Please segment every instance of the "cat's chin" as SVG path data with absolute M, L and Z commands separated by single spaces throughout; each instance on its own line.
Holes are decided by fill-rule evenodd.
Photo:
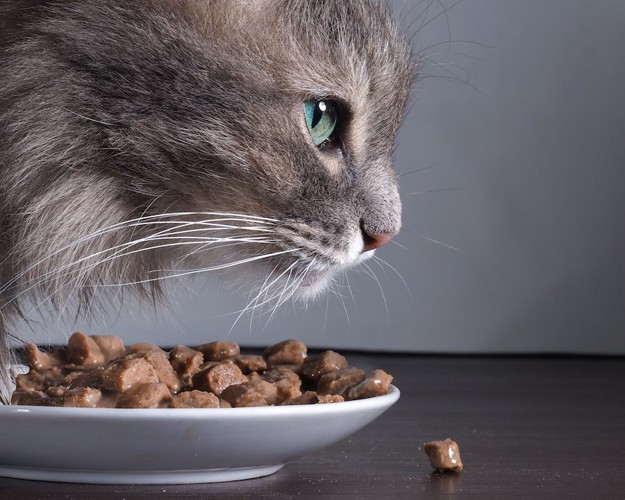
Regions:
M 343 265 L 320 271 L 309 272 L 303 280 L 294 296 L 295 298 L 305 302 L 306 301 L 316 299 L 328 290 L 336 277 L 341 274 L 369 259 L 374 255 L 374 250 L 372 250 L 361 254 L 350 262 Z
M 297 299 L 305 302 L 317 298 L 325 292 L 327 291 L 337 273 L 335 272 L 328 271 L 324 272 L 316 273 L 307 276 L 302 282 L 294 296 Z

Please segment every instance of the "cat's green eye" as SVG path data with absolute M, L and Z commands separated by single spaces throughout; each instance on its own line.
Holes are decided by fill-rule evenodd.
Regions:
M 325 100 L 319 100 L 315 101 L 305 101 L 304 106 L 305 118 L 307 126 L 314 144 L 319 146 L 330 140 L 337 127 L 338 115 L 338 111 L 337 106 L 334 102 Z

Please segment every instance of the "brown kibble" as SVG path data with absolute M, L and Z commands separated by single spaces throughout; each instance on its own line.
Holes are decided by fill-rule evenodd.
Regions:
M 102 397 L 102 394 L 100 390 L 88 387 L 83 388 L 79 388 L 67 390 L 63 396 L 63 406 L 70 407 L 86 407 L 93 408 L 99 406 L 99 403 Z
M 73 389 L 90 387 L 99 388 L 102 386 L 102 379 L 104 371 L 104 367 L 97 367 L 91 370 L 77 370 L 69 372 L 65 377 L 63 382 L 67 388 L 71 388 Z
M 101 366 L 105 364 L 105 357 L 97 343 L 91 338 L 80 332 L 75 332 L 68 340 L 68 344 L 66 352 L 66 358 L 69 363 L 84 367 L 90 367 Z
M 191 391 L 185 392 L 175 395 L 170 404 L 170 408 L 218 408 L 220 404 L 219 398 L 212 393 L 205 392 L 203 391 L 193 390 Z
M 333 371 L 342 369 L 348 367 L 348 363 L 345 357 L 336 352 L 331 350 L 327 350 L 319 354 L 307 357 L 302 364 L 301 372 L 301 376 L 309 381 L 316 383 L 324 374 Z
M 16 405 L 45 406 L 60 406 L 62 402 L 60 398 L 50 397 L 42 391 L 24 391 L 19 389 L 13 392 L 11 400 L 11 404 Z
M 463 468 L 463 464 L 461 460 L 459 448 L 457 443 L 449 438 L 442 441 L 433 441 L 429 442 L 424 445 L 424 450 L 428 456 L 431 466 L 435 469 L 441 471 L 461 471 Z
M 193 375 L 200 371 L 203 360 L 203 353 L 182 345 L 177 345 L 169 354 L 169 361 L 173 368 L 181 379 L 185 386 L 191 386 Z
M 152 365 L 142 357 L 127 357 L 115 360 L 105 368 L 102 377 L 102 387 L 109 390 L 117 392 L 124 392 L 135 386 L 147 383 L 158 383 L 158 376 Z
M 205 369 L 194 375 L 192 379 L 193 387 L 200 390 L 210 391 L 220 397 L 222 393 L 228 386 L 244 383 L 248 380 L 237 365 L 233 364 L 221 363 Z
M 287 364 L 301 366 L 307 356 L 307 348 L 305 344 L 298 340 L 289 339 L 278 343 L 268 347 L 263 351 L 263 356 L 267 363 L 268 367 L 273 367 L 277 365 L 282 365 Z
M 123 340 L 120 337 L 112 335 L 91 335 L 90 337 L 97 344 L 104 356 L 106 362 L 116 359 L 125 355 L 125 348 Z
M 180 391 L 181 387 L 181 383 L 179 378 L 169 361 L 166 353 L 160 349 L 158 350 L 151 350 L 144 352 L 141 356 L 152 365 L 156 373 L 159 382 L 165 384 L 172 393 L 176 393 Z
M 59 386 L 54 386 L 56 387 L 50 387 L 45 391 L 46 395 L 47 395 L 53 398 L 59 398 L 63 397 L 66 391 L 67 390 L 63 387 Z
M 349 390 L 347 399 L 352 400 L 368 398 L 386 394 L 388 393 L 393 377 L 381 369 L 375 369 L 370 376 L 359 384 Z
M 205 370 L 207 370 L 216 366 L 220 365 L 221 363 L 217 361 L 207 361 L 209 362 L 204 362 L 199 366 L 200 371 Z M 227 364 L 224 360 L 222 364 Z
M 240 368 L 243 373 L 247 375 L 253 372 L 264 372 L 267 368 L 267 364 L 265 360 L 262 356 L 254 355 L 238 355 L 233 358 L 235 364 Z
M 365 373 L 363 370 L 353 367 L 348 367 L 326 373 L 320 377 L 318 384 L 317 391 L 320 394 L 338 394 L 342 395 L 361 382 L 365 379 Z
M 301 380 L 297 374 L 290 370 L 281 366 L 280 366 L 264 373 L 261 378 L 268 382 L 272 383 L 277 388 L 277 404 L 281 404 L 285 401 L 289 400 L 301 395 Z
M 314 391 L 307 391 L 296 397 L 290 399 L 281 404 L 286 405 L 292 405 L 311 404 L 315 404 L 319 402 L 318 394 Z
M 155 344 L 151 343 L 135 343 L 130 345 L 127 349 L 126 354 L 139 354 L 141 355 L 147 352 L 152 351 L 156 351 L 165 352 L 160 347 Z
M 150 382 L 135 386 L 120 395 L 116 408 L 158 408 L 168 406 L 172 399 L 171 393 L 165 385 L 157 382 Z
M 33 391 L 45 391 L 47 388 L 63 384 L 64 377 L 59 368 L 53 368 L 42 372 L 32 371 L 26 374 L 21 374 L 17 376 L 15 382 L 17 390 L 21 390 L 26 392 Z
M 240 354 L 240 348 L 237 343 L 230 341 L 214 341 L 209 343 L 203 344 L 195 347 L 195 350 L 202 352 L 204 356 L 204 361 L 219 361 L 236 356 Z
M 325 403 L 332 403 L 343 402 L 344 400 L 343 396 L 335 394 L 328 394 L 324 395 L 318 395 L 318 403 L 322 404 Z
M 228 401 L 232 407 L 268 406 L 275 404 L 277 396 L 277 388 L 272 384 L 263 380 L 255 380 L 239 384 L 231 385 L 224 390 L 221 395 L 224 400 Z
M 59 349 L 55 349 L 48 352 L 42 351 L 34 344 L 30 343 L 24 347 L 30 369 L 38 371 L 44 371 L 59 367 L 63 365 L 62 354 Z

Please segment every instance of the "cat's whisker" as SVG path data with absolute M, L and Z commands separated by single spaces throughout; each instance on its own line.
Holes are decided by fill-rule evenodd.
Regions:
M 296 280 L 291 281 L 292 275 L 292 269 L 289 269 L 289 272 L 286 278 L 281 292 L 278 296 L 270 315 L 265 324 L 264 329 L 266 329 L 273 318 L 275 314 L 278 309 L 291 295 L 287 295 L 285 300 L 285 293 L 289 292 L 291 287 L 295 289 L 297 284 Z
M 94 263 L 82 268 L 79 268 L 77 272 L 89 271 L 96 267 L 118 258 L 155 249 L 197 244 L 202 242 L 204 245 L 207 240 L 211 243 L 223 242 L 224 241 L 244 243 L 264 243 L 263 237 L 257 237 L 260 239 L 238 238 L 223 238 L 177 237 L 170 236 L 166 237 L 142 238 L 100 251 L 71 262 L 43 276 L 43 280 L 38 281 L 39 284 L 45 283 L 46 278 L 51 275 L 54 277 L 63 277 L 66 275 L 59 272 L 64 270 L 93 259 L 101 255 L 113 252 L 113 254 L 104 259 L 98 260 Z M 128 248 L 149 241 L 163 241 L 166 240 L 172 240 L 175 242 L 161 245 L 143 247 L 135 250 L 125 251 Z M 185 239 L 185 238 L 192 241 L 179 241 Z
M 182 262 L 197 254 L 210 249 L 212 251 L 238 245 L 242 242 L 237 241 L 235 242 L 222 244 L 222 242 L 208 242 L 193 250 L 182 255 L 175 263 L 174 268 L 182 264 Z M 280 240 L 274 239 L 266 239 L 265 237 L 260 236 L 256 239 L 252 237 L 245 238 L 246 242 L 251 243 L 274 244 L 280 243 Z
M 242 259 L 234 262 L 228 263 L 205 267 L 170 275 L 155 278 L 151 278 L 129 282 L 113 284 L 98 285 L 102 288 L 111 288 L 121 286 L 127 286 L 140 285 L 161 280 L 175 278 L 212 271 L 221 270 L 236 266 L 286 254 L 297 250 L 292 249 L 285 250 Z
M 276 252 L 269 254 L 242 259 L 235 262 L 207 267 L 184 272 L 180 272 L 172 275 L 162 276 L 155 278 L 148 279 L 135 282 L 114 284 L 115 285 L 95 285 L 87 288 L 99 288 L 118 287 L 143 284 L 149 282 L 159 281 L 172 278 L 176 278 L 192 274 L 207 272 L 213 270 L 223 269 L 237 265 L 251 262 L 292 252 L 294 250 L 285 250 L 287 251 Z M 42 301 L 37 304 L 30 310 L 29 315 L 40 308 L 46 301 L 53 300 L 53 294 L 49 295 Z M 289 269 L 293 267 L 298 262 L 296 261 Z M 61 291 L 57 288 L 57 292 Z M 274 296 L 269 299 L 276 298 Z
M 436 163 L 410 171 L 402 173 L 399 173 L 398 177 L 401 178 L 418 173 L 440 166 L 440 163 L 436 162 Z
M 399 277 L 403 284 L 410 298 L 413 299 L 413 296 L 411 291 L 406 281 L 401 274 L 396 268 L 386 261 L 379 257 L 374 255 L 373 257 L 376 262 L 386 265 L 389 268 Z
M 143 242 L 144 239 L 138 240 L 92 254 L 65 265 L 38 278 L 39 279 L 25 289 L 14 295 L 11 301 L 5 303 L 2 307 L 8 306 L 12 301 L 17 300 L 22 296 L 33 290 L 43 286 L 48 282 L 52 280 L 60 281 L 65 278 L 65 283 L 72 282 L 73 277 L 73 289 L 84 289 L 88 288 L 84 284 L 84 279 L 80 280 L 80 275 L 87 276 L 90 271 L 99 266 L 105 265 L 111 261 L 123 258 L 133 254 L 165 248 L 199 244 L 207 245 L 206 239 L 210 240 L 208 244 L 223 243 L 225 240 L 230 245 L 250 243 L 272 243 L 273 240 L 265 241 L 263 236 L 259 236 L 258 239 L 242 238 L 236 238 L 232 237 L 215 239 L 211 238 L 189 238 L 193 241 L 179 241 L 179 238 L 170 237 L 158 238 L 163 240 L 172 239 L 176 242 L 149 246 L 134 250 L 128 251 L 123 251 L 139 241 Z M 117 250 L 117 252 L 107 258 L 98 260 L 92 264 L 62 273 L 62 271 L 89 260 L 113 250 Z M 63 283 L 59 283 L 55 288 L 57 295 L 67 288 Z M 102 285 L 95 285 L 89 288 L 97 288 Z M 53 291 L 49 293 L 53 296 Z
M 267 296 L 269 289 L 277 282 L 288 272 L 290 273 L 292 270 L 299 262 L 296 260 L 286 269 L 279 275 L 271 281 L 268 285 L 264 285 L 259 291 L 254 299 L 247 304 L 239 313 L 229 331 L 229 335 L 235 326 L 243 315 L 248 311 L 252 313 L 257 309 L 270 302 L 275 298 L 275 295 L 265 299 L 261 302 L 258 302 L 263 295 Z M 273 270 L 265 281 L 265 283 L 267 282 L 269 277 L 273 272 Z
M 249 310 L 250 311 L 249 330 L 249 334 L 251 338 L 255 312 L 259 301 L 263 294 L 267 297 L 268 291 L 267 283 L 278 269 L 279 266 L 278 262 L 266 276 L 264 281 L 259 290 L 256 294 L 254 299 L 250 302 L 251 306 Z
M 394 245 L 398 246 L 404 250 L 408 250 L 408 248 L 400 243 L 394 240 L 394 239 L 390 241 L 392 242 L 390 243 L 396 244 Z
M 465 190 L 467 188 L 463 187 L 454 187 L 450 188 L 443 188 L 428 190 L 418 191 L 407 193 L 405 194 L 409 196 L 412 195 L 420 195 L 434 193 L 440 192 L 455 191 Z
M 74 266 L 83 262 L 94 258 L 102 254 L 110 252 L 121 248 L 125 248 L 157 238 L 162 234 L 166 233 L 173 234 L 177 234 L 171 232 L 171 229 L 166 231 L 161 231 L 148 236 L 131 241 L 128 241 L 114 247 L 110 247 L 95 253 L 90 254 L 87 256 L 80 259 L 74 260 L 62 267 L 54 270 L 53 273 L 56 273 L 66 267 Z M 44 258 L 36 263 L 36 264 L 29 267 L 33 268 L 45 262 L 46 258 Z M 8 282 L 0 291 L 0 293 L 4 292 L 12 283 Z M 15 278 L 23 277 L 31 269 L 29 268 Z M 57 252 L 46 257 L 49 259 L 53 257 Z
M 295 262 L 284 271 L 275 279 L 256 294 L 256 298 L 250 301 L 244 309 L 235 312 L 238 316 L 230 330 L 230 333 L 235 325 L 246 312 L 250 312 L 254 314 L 265 305 L 270 303 L 278 298 L 272 309 L 258 313 L 259 318 L 268 314 L 270 315 L 269 320 L 265 326 L 270 322 L 277 309 L 294 295 L 297 290 L 301 285 L 311 268 L 314 262 L 314 258 L 300 274 L 297 278 L 291 279 L 294 266 L 300 263 L 299 260 Z M 277 291 L 269 296 L 269 289 L 276 284 L 287 272 L 289 274 L 281 291 Z M 257 302 L 263 294 L 265 298 L 261 302 Z M 269 279 L 265 279 L 265 284 L 268 280 Z
M 351 319 L 347 308 L 345 303 L 343 294 L 337 289 L 336 283 L 331 284 L 331 290 L 335 297 L 338 297 L 345 313 L 348 324 L 351 325 Z
M 390 315 L 389 311 L 388 304 L 384 290 L 377 276 L 371 267 L 365 262 L 361 263 L 369 272 L 371 277 L 375 280 L 377 284 L 382 297 L 387 317 L 387 322 L 390 322 Z
M 276 292 L 273 296 L 269 297 L 268 301 L 278 298 L 272 309 L 262 313 L 258 316 L 261 316 L 269 314 L 270 316 L 265 325 L 264 330 L 268 326 L 279 307 L 292 297 L 306 277 L 309 267 L 309 266 L 302 272 L 301 276 L 294 279 L 289 283 L 292 274 L 290 273 L 281 292 Z
M 158 214 L 131 219 L 110 225 L 92 232 L 60 248 L 38 260 L 27 267 L 4 284 L 0 289 L 0 294 L 4 293 L 22 278 L 35 269 L 47 261 L 70 250 L 74 250 L 84 243 L 94 240 L 110 233 L 130 227 L 134 228 L 156 224 L 165 223 L 169 224 L 174 223 L 181 224 L 180 220 L 171 222 L 161 220 L 166 218 L 188 216 L 216 216 L 222 218 L 217 220 L 225 220 L 225 218 L 236 220 L 245 221 L 258 224 L 276 224 L 277 220 L 264 217 L 222 212 L 174 212 Z M 182 223 L 186 225 L 208 223 L 210 220 L 202 221 L 188 221 Z
M 355 307 L 357 306 L 354 294 L 350 283 L 349 278 L 347 273 L 343 273 L 343 275 L 346 281 L 347 287 L 349 291 L 352 301 Z
M 421 234 L 418 236 L 428 241 L 444 247 L 461 253 L 465 253 L 465 251 L 457 247 L 451 245 Z

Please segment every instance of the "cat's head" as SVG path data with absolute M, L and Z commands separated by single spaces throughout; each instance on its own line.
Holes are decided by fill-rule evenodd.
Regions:
M 160 0 L 141 7 L 132 2 L 81 2 L 61 4 L 38 30 L 49 34 L 36 45 L 45 64 L 32 73 L 42 75 L 48 68 L 48 86 L 42 90 L 54 119 L 43 125 L 41 144 L 56 144 L 68 159 L 45 157 L 52 166 L 31 177 L 36 193 L 22 204 L 36 205 L 41 227 L 47 223 L 51 255 L 70 245 L 74 260 L 89 255 L 90 272 L 79 275 L 84 282 L 148 281 L 175 263 L 179 273 L 226 269 L 264 292 L 265 297 L 312 296 L 325 287 L 336 273 L 362 262 L 400 230 L 401 206 L 391 160 L 395 137 L 414 79 L 415 65 L 408 42 L 401 35 L 386 6 L 374 0 L 280 0 L 201 2 L 171 2 Z M 63 120 L 64 132 L 50 131 Z M 43 162 L 45 155 L 34 155 L 30 160 Z M 23 168 L 15 183 L 24 182 Z

